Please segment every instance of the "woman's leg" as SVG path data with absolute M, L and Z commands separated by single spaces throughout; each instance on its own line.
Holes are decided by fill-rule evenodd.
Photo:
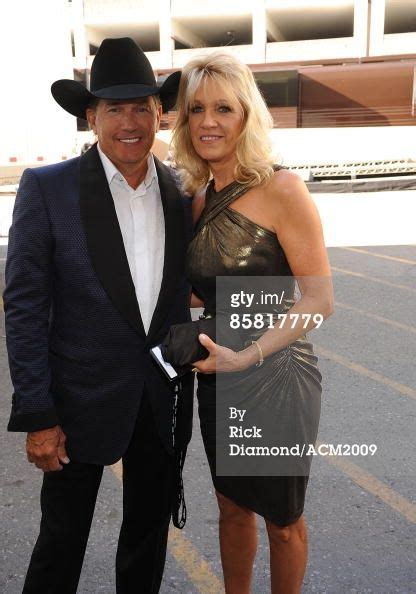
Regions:
M 219 523 L 220 548 L 226 594 L 249 594 L 254 560 L 257 546 L 257 530 L 255 513 L 248 509 L 238 505 L 220 493 L 216 492 L 220 512 Z
M 280 527 L 266 520 L 266 525 L 268 533 L 270 548 L 271 590 L 272 594 L 300 594 L 307 561 L 307 530 L 305 521 L 302 516 L 296 522 L 284 527 Z

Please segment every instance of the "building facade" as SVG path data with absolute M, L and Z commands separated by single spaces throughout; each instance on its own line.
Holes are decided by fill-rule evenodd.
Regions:
M 251 67 L 272 113 L 276 128 L 402 127 L 414 126 L 416 122 L 416 0 L 254 0 L 67 0 L 13 0 L 14 12 L 3 13 L 9 24 L 7 55 L 15 55 L 22 50 L 22 41 L 15 34 L 22 11 L 35 19 L 27 21 L 25 35 L 26 55 L 32 52 L 32 76 L 40 73 L 31 96 L 40 110 L 36 133 L 31 133 L 32 117 L 21 126 L 18 143 L 13 137 L 15 127 L 6 116 L 0 116 L 0 123 L 8 125 L 11 144 L 0 149 L 0 163 L 13 158 L 31 160 L 39 153 L 46 159 L 63 157 L 74 151 L 75 123 L 65 114 L 59 114 L 51 98 L 46 96 L 50 83 L 57 78 L 74 78 L 88 84 L 90 66 L 97 48 L 105 37 L 133 37 L 144 49 L 157 75 L 161 77 L 181 67 L 194 56 L 220 49 L 232 53 Z M 10 76 L 15 87 L 22 87 L 22 79 L 11 58 Z M 171 125 L 174 113 L 163 121 L 165 129 Z M 60 138 L 56 138 L 57 123 L 63 126 Z M 83 122 L 77 121 L 78 132 L 83 130 Z M 41 44 L 41 56 L 33 57 Z M 39 126 L 44 128 L 43 139 L 39 135 Z M 53 131 L 47 124 L 53 120 Z

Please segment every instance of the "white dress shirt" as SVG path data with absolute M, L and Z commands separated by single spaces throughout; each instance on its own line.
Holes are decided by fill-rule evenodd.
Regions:
M 105 155 L 98 144 L 98 152 L 102 162 L 113 199 L 130 270 L 134 285 L 144 327 L 146 334 L 148 332 L 161 287 L 163 272 L 165 240 L 165 223 L 159 185 L 153 155 L 149 154 L 147 162 L 148 168 L 145 178 L 136 190 L 131 188 L 125 179 L 109 158 Z

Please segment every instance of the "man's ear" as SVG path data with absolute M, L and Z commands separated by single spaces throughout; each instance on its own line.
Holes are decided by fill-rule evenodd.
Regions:
M 96 110 L 92 108 L 87 108 L 86 111 L 86 115 L 88 124 L 90 129 L 96 134 L 95 119 L 96 121 Z
M 158 132 L 160 128 L 160 125 L 163 109 L 161 104 L 160 103 L 157 107 L 157 119 L 156 132 Z

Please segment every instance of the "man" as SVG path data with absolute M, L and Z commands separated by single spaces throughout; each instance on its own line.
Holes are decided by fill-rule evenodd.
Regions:
M 41 496 L 42 521 L 23 589 L 24 594 L 72 594 L 76 592 L 103 467 L 123 458 L 123 518 L 116 559 L 116 581 L 118 594 L 158 593 L 165 560 L 168 527 L 173 505 L 178 500 L 178 468 L 191 433 L 192 377 L 185 377 L 177 416 L 173 415 L 174 393 L 148 354 L 151 347 L 161 342 L 171 324 L 189 321 L 189 289 L 183 277 L 184 261 L 191 224 L 190 206 L 178 190 L 171 172 L 150 153 L 161 116 L 159 97 L 168 101 L 178 79 L 176 75 L 159 89 L 145 54 L 130 38 L 103 40 L 91 67 L 91 92 L 75 81 L 61 80 L 52 85 L 53 98 L 71 114 L 87 119 L 99 142 L 79 158 L 25 172 L 21 180 L 10 233 L 4 298 L 10 370 L 15 390 L 9 430 L 27 432 L 27 458 L 44 472 Z M 172 429 L 176 417 L 176 444 L 173 448 Z

